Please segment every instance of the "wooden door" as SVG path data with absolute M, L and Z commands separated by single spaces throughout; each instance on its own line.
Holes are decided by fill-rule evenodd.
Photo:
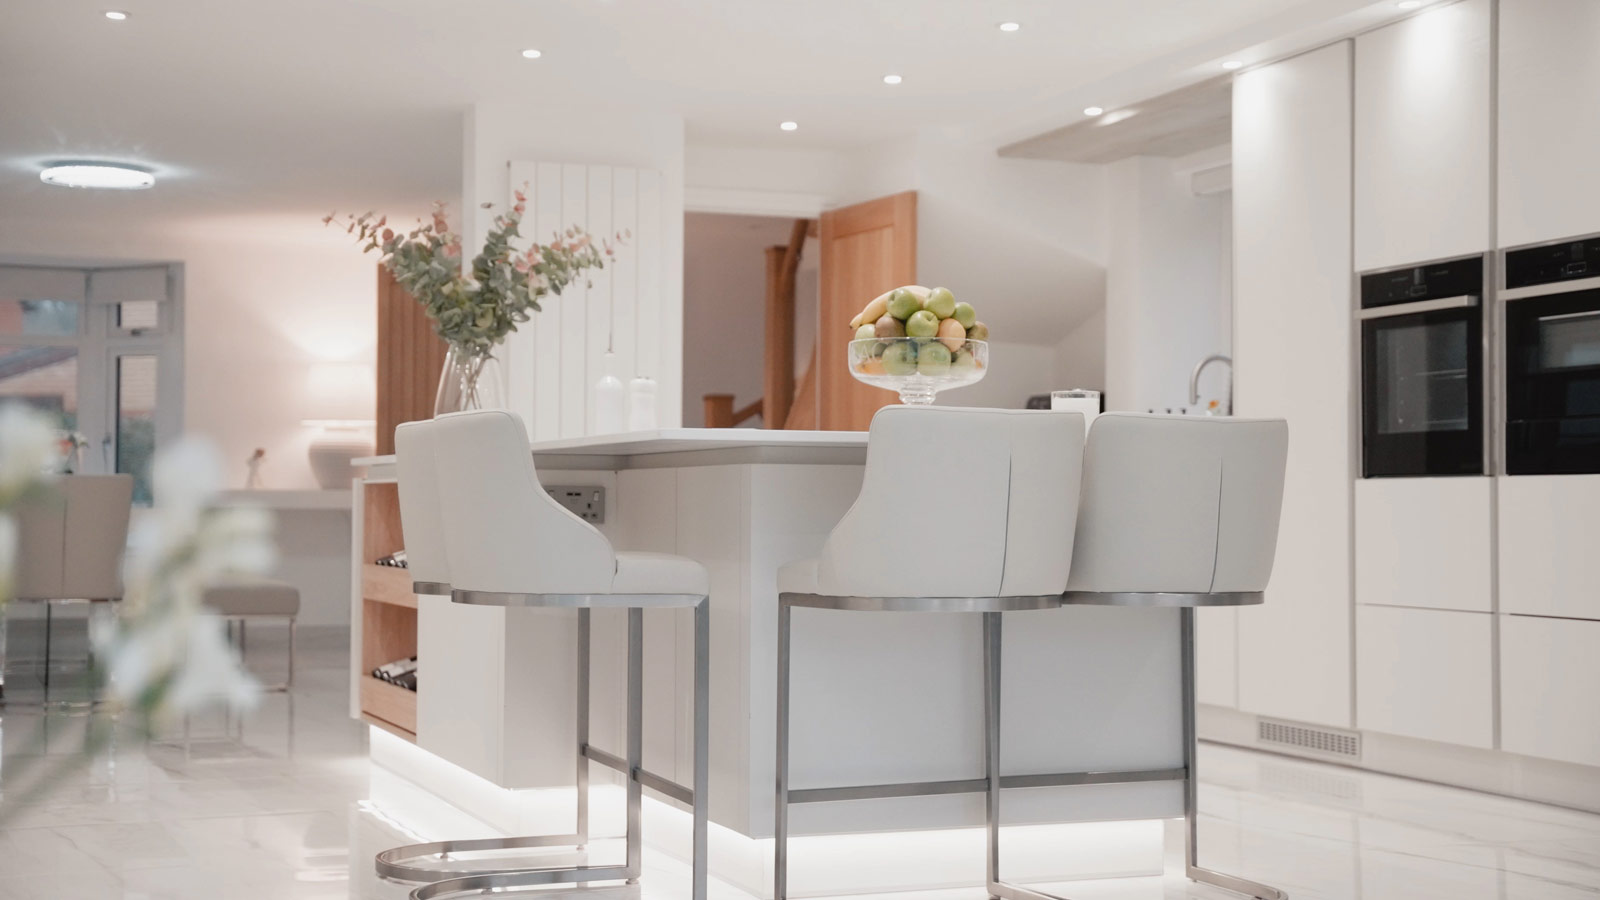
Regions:
M 813 363 L 818 427 L 824 430 L 866 430 L 877 409 L 897 401 L 895 393 L 871 387 L 856 381 L 847 370 L 847 345 L 852 336 L 848 323 L 871 299 L 894 287 L 914 283 L 916 275 L 916 192 L 910 191 L 822 213 L 820 224 L 820 292 L 817 355 Z

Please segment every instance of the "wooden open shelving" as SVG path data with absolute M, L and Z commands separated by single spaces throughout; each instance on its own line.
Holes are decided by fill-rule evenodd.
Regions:
M 412 593 L 410 573 L 407 569 L 374 565 L 374 561 L 404 548 L 396 484 L 367 481 L 361 485 L 361 536 L 358 596 L 361 633 L 360 657 L 354 661 L 360 718 L 414 742 L 417 728 L 417 693 L 373 678 L 369 673 L 379 665 L 417 655 L 417 597 Z M 404 292 L 380 264 L 377 288 L 377 326 L 376 455 L 392 455 L 394 428 L 401 423 L 432 417 L 434 393 L 446 350 L 421 305 Z

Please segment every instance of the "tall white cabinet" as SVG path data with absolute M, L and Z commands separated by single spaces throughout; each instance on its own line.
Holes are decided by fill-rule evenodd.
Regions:
M 1351 184 L 1351 43 L 1346 41 L 1240 75 L 1234 86 L 1233 181 L 1235 236 L 1235 313 L 1236 409 L 1240 415 L 1285 417 L 1290 425 L 1290 447 L 1277 557 L 1265 604 L 1238 613 L 1238 707 L 1248 713 L 1335 726 L 1351 726 L 1351 481 L 1353 474 Z
M 1491 0 L 1462 0 L 1358 36 L 1355 41 L 1354 171 L 1355 270 L 1365 271 L 1485 252 L 1490 248 Z
M 1595 149 L 1600 146 L 1600 4 L 1590 0 L 1501 0 L 1499 20 L 1499 102 L 1497 124 L 1499 153 L 1498 212 L 1501 246 L 1512 247 L 1600 231 L 1600 167 L 1595 164 Z
M 1355 485 L 1356 723 L 1361 730 L 1487 748 L 1494 746 L 1493 479 L 1489 477 L 1359 479 Z M 1483 253 L 1491 249 L 1491 160 L 1493 3 L 1489 0 L 1465 0 L 1432 9 L 1355 38 L 1354 264 L 1358 272 Z

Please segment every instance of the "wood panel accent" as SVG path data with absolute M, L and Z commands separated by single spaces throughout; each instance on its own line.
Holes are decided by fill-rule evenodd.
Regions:
M 416 610 L 418 604 L 417 596 L 411 591 L 411 578 L 408 569 L 365 563 L 362 567 L 362 599 Z
M 363 719 L 410 740 L 415 740 L 417 724 L 416 693 L 367 675 L 362 678 L 360 690 Z
M 360 672 L 367 673 L 378 666 L 417 655 L 417 612 L 413 609 L 377 600 L 363 598 L 362 657 L 360 661 Z
M 852 377 L 846 368 L 846 353 L 851 334 L 846 324 L 872 298 L 897 286 L 916 282 L 917 198 L 914 190 L 826 212 L 821 217 L 821 282 L 817 354 L 811 367 L 817 384 L 818 427 L 824 430 L 866 430 L 876 410 L 895 401 L 895 393 L 863 385 Z
M 785 427 L 795 394 L 795 296 L 796 278 L 806 239 L 813 220 L 795 219 L 787 246 L 766 249 L 766 264 L 765 355 L 763 428 L 778 429 Z
M 733 394 L 705 394 L 703 398 L 705 428 L 729 428 L 734 427 L 755 416 L 763 413 L 764 400 L 757 400 L 736 411 L 733 405 L 735 398 Z
M 394 429 L 398 424 L 431 418 L 439 379 L 447 348 L 446 342 L 438 336 L 422 305 L 397 284 L 381 264 L 378 268 L 377 301 L 377 353 L 376 454 L 385 455 L 394 453 Z
M 817 428 L 818 416 L 816 365 L 817 351 L 814 343 L 811 355 L 811 361 L 802 377 L 784 427 L 790 430 L 809 430 Z

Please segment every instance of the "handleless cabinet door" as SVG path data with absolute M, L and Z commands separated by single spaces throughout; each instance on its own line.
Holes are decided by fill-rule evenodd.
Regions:
M 1491 479 L 1478 477 L 1453 478 L 1379 478 L 1357 481 L 1355 493 L 1356 600 L 1358 604 L 1467 610 L 1488 613 L 1492 608 Z
M 1355 268 L 1360 271 L 1483 252 L 1489 247 L 1490 184 L 1491 0 L 1467 0 L 1433 9 L 1358 37 L 1355 42 Z
M 1596 686 L 1600 684 L 1600 622 L 1511 615 L 1501 617 L 1500 627 L 1502 719 L 1502 748 L 1508 752 L 1600 767 L 1600 703 L 1596 702 Z
M 1402 609 L 1364 605 L 1357 612 L 1357 726 L 1361 729 L 1487 749 L 1494 747 L 1493 703 L 1494 683 L 1491 662 L 1493 655 L 1492 614 L 1428 609 Z
M 1499 479 L 1499 610 L 1508 613 L 1600 620 L 1600 475 L 1563 475 L 1559 476 L 1513 476 Z
M 1504 0 L 1500 9 L 1498 136 L 1499 140 L 1499 244 L 1508 247 L 1600 231 L 1600 166 L 1595 166 L 1595 148 L 1600 145 L 1600 5 L 1594 0 Z
M 1235 81 L 1233 101 L 1236 404 L 1239 415 L 1286 418 L 1290 435 L 1281 525 L 1275 563 L 1263 605 L 1238 610 L 1238 702 L 1243 711 L 1335 726 L 1351 725 L 1351 495 L 1354 470 L 1352 430 L 1351 89 L 1350 42 L 1343 42 L 1245 73 Z

